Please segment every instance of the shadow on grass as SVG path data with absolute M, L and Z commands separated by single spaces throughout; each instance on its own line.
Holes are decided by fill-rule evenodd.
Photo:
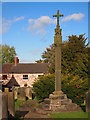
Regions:
M 8 120 L 22 120 L 24 117 L 29 111 L 16 111 L 15 113 L 15 117 L 14 117 L 10 115 L 9 116 Z
M 16 117 L 20 118 L 24 118 L 24 116 L 30 111 L 16 111 L 15 116 Z

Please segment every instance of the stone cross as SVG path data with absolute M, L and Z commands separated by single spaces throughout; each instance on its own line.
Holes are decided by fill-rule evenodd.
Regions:
M 57 17 L 57 27 L 59 27 L 59 17 L 63 17 L 63 14 L 59 14 L 59 10 L 57 10 L 57 14 L 53 15 L 53 17 Z
M 59 26 L 59 17 L 62 17 L 63 15 L 64 14 L 59 14 L 59 10 L 57 10 L 57 15 L 53 15 L 53 17 L 57 17 L 57 26 L 55 30 L 54 42 L 55 48 L 55 89 L 56 93 L 57 91 L 61 91 L 61 49 L 62 39 L 61 30 Z

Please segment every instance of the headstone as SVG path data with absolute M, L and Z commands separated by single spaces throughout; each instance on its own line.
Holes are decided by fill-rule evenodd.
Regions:
M 12 92 L 9 92 L 9 88 L 5 88 L 5 93 L 7 93 L 8 97 L 8 110 L 10 115 L 13 116 L 15 115 L 15 105 L 14 92 L 14 88 L 12 86 Z
M 20 100 L 25 100 L 26 98 L 25 92 L 25 88 L 23 87 L 19 88 L 18 87 L 17 99 Z
M 16 101 L 18 98 L 18 88 L 20 87 L 15 87 L 14 92 L 14 97 Z
M 0 91 L 0 120 L 1 120 L 2 116 L 2 91 Z
M 32 91 L 30 87 L 25 87 L 25 94 L 28 99 L 32 99 Z
M 4 92 L 9 92 L 9 88 L 4 88 Z
M 7 94 L 3 92 L 2 94 L 0 94 L 0 98 L 2 96 L 2 102 L 0 102 L 0 104 L 2 103 L 2 119 L 8 119 L 8 95 Z M 1 110 L 1 107 L 0 107 Z M 0 105 L 1 106 L 1 105 Z
M 86 95 L 86 112 L 90 112 L 90 90 L 89 90 Z
M 8 107 L 9 113 L 11 116 L 15 116 L 15 104 L 14 93 L 13 92 L 9 92 L 8 95 Z

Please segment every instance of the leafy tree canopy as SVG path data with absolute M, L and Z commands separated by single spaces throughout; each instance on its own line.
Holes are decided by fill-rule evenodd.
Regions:
M 68 36 L 68 41 L 63 42 L 62 45 L 62 59 L 61 57 L 62 63 L 62 72 L 63 74 L 67 74 L 69 73 L 74 75 L 78 75 L 77 74 L 81 76 L 81 77 L 85 77 L 88 73 L 88 51 L 86 43 L 85 45 L 87 38 L 84 37 L 85 34 L 80 34 L 82 35 L 76 36 L 77 35 Z M 44 61 L 45 62 L 49 64 L 49 71 L 50 73 L 54 73 L 55 71 L 55 47 L 53 43 L 49 48 L 45 48 L 47 49 L 42 53 L 42 57 Z
M 14 59 L 16 55 L 16 52 L 14 46 L 10 47 L 11 46 L 4 44 L 6 45 L 0 45 L 0 51 L 1 49 L 0 54 L 0 63 L 4 64 L 5 63 L 14 63 Z

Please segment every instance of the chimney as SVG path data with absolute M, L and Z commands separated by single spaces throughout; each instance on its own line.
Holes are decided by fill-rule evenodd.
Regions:
M 19 62 L 19 61 L 18 57 L 15 57 L 15 67 Z

